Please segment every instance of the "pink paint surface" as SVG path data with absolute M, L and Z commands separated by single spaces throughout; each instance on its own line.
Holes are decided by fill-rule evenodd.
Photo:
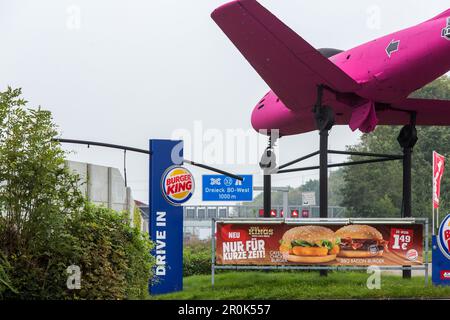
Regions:
M 443 32 L 450 17 L 450 9 L 432 19 L 413 27 L 387 35 L 338 54 L 328 59 L 323 56 L 314 48 L 261 5 L 255 0 L 232 1 L 220 7 L 212 13 L 212 17 L 219 26 L 269 86 L 271 90 L 255 107 L 252 114 L 252 125 L 257 130 L 279 129 L 283 136 L 316 130 L 312 110 L 316 100 L 317 85 L 324 85 L 327 89 L 324 96 L 324 104 L 331 106 L 335 110 L 336 124 L 350 124 L 353 129 L 359 128 L 362 132 L 368 132 L 374 129 L 377 124 L 388 125 L 401 125 L 409 122 L 409 115 L 396 109 L 408 110 L 417 112 L 417 125 L 450 125 L 450 103 L 446 101 L 406 99 L 412 92 L 422 87 L 450 70 L 450 38 L 443 37 Z M 390 43 L 399 44 L 390 53 L 386 52 Z

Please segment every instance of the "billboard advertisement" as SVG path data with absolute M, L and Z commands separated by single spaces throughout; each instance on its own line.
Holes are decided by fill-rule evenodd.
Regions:
M 300 225 L 281 223 L 217 223 L 216 240 L 216 265 L 319 265 L 342 266 L 367 266 L 371 265 L 388 266 L 423 265 L 423 224 L 352 224 L 344 225 L 328 224 Z

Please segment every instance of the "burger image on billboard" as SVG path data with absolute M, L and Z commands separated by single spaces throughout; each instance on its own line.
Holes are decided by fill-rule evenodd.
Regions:
M 387 241 L 383 240 L 383 236 L 376 228 L 366 225 L 348 225 L 339 229 L 335 232 L 336 236 L 340 238 L 340 250 L 338 256 L 343 257 L 361 258 L 368 257 L 382 256 L 387 245 Z
M 300 226 L 289 229 L 285 232 L 280 242 L 280 251 L 285 255 L 287 260 L 291 262 L 310 264 L 319 263 L 325 263 L 335 260 L 339 250 L 339 239 L 331 229 L 320 226 Z
M 164 197 L 170 204 L 177 206 L 182 204 L 188 201 L 192 197 L 194 190 L 194 181 L 193 176 L 190 171 L 183 167 L 177 166 L 171 166 L 166 170 L 162 176 L 161 183 L 161 190 Z

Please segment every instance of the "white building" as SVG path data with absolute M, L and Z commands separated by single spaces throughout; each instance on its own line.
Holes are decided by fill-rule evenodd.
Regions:
M 125 182 L 119 170 L 115 168 L 74 161 L 67 161 L 68 167 L 78 174 L 81 179 L 81 183 L 79 187 L 88 200 L 95 204 L 107 207 L 117 211 L 128 211 L 131 224 L 135 225 L 138 223 L 141 231 L 148 232 L 148 217 L 140 210 L 132 196 L 131 188 L 125 186 Z M 135 221 L 138 216 L 140 221 Z

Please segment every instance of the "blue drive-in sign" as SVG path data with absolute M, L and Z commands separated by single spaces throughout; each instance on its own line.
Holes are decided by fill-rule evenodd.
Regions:
M 202 180 L 202 201 L 253 201 L 253 175 L 239 175 L 244 178 L 242 181 L 223 175 L 203 175 Z

